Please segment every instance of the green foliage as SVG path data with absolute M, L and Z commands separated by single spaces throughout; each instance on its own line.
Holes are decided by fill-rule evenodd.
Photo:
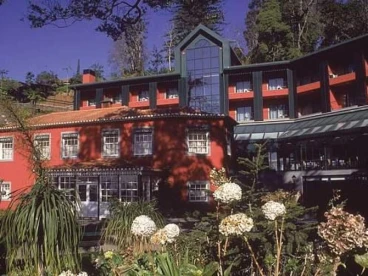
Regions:
M 102 65 L 98 63 L 93 63 L 95 64 L 92 64 L 89 68 L 93 70 L 95 73 L 96 81 L 101 81 L 105 80 L 104 73 L 104 69 L 103 65 Z
M 218 32 L 221 31 L 221 26 L 224 21 L 224 16 L 222 8 L 222 0 L 204 0 L 200 1 L 184 0 L 174 0 L 171 8 L 173 15 L 172 21 L 173 25 L 173 45 L 176 46 L 180 42 L 196 27 L 200 24 L 202 24 L 211 29 Z
M 111 201 L 110 210 L 110 218 L 107 220 L 105 229 L 102 238 L 107 242 L 112 242 L 116 245 L 121 249 L 127 247 L 133 243 L 134 237 L 131 232 L 131 226 L 133 221 L 137 216 L 144 215 L 148 216 L 156 223 L 157 227 L 163 227 L 163 217 L 158 211 L 156 207 L 156 202 L 152 201 L 150 202 L 142 201 L 129 203 L 121 202 L 115 200 Z
M 269 167 L 268 166 L 265 161 L 265 160 L 267 156 L 266 149 L 267 144 L 266 142 L 262 144 L 258 144 L 256 143 L 254 144 L 255 150 L 255 154 L 253 158 L 251 159 L 247 157 L 246 158 L 242 157 L 239 157 L 237 161 L 240 166 L 245 169 L 240 170 L 240 173 L 246 175 L 250 177 L 250 185 L 253 190 L 257 187 L 256 186 L 260 172 L 265 169 Z
M 21 254 L 24 267 L 29 269 L 35 274 L 47 272 L 54 274 L 60 273 L 65 268 L 74 270 L 78 270 L 79 266 L 79 258 L 78 247 L 81 235 L 79 224 L 78 226 L 76 205 L 69 200 L 63 191 L 61 191 L 47 183 L 47 179 L 38 178 L 36 184 L 32 186 L 30 191 L 23 191 L 16 195 L 10 205 L 10 209 L 14 209 L 14 211 L 10 211 L 5 215 L 1 230 L 5 239 L 7 250 L 7 267 L 10 272 L 18 266 L 17 257 Z

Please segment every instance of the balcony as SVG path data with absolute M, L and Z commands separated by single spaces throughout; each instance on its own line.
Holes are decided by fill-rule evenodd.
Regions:
M 355 80 L 356 79 L 356 75 L 355 72 L 350 72 L 352 73 L 349 73 L 341 75 L 334 74 L 330 74 L 330 77 L 329 82 L 330 86 L 334 86 L 350 82 Z
M 289 92 L 288 88 L 286 88 L 282 87 L 282 88 L 275 90 L 263 90 L 262 93 L 263 97 L 266 98 L 270 98 L 284 96 L 288 96 L 288 92 Z
M 157 102 L 157 106 L 165 106 L 178 105 L 179 103 L 179 98 L 166 98 L 168 99 L 164 98 L 166 99 L 158 99 Z
M 302 85 L 297 86 L 297 93 L 303 93 L 310 92 L 314 90 L 320 89 L 320 81 L 315 81 L 317 82 L 314 82 Z
M 252 91 L 248 91 L 250 92 L 241 92 L 233 93 L 229 93 L 229 100 L 238 100 L 249 99 L 253 99 L 254 97 L 254 92 Z

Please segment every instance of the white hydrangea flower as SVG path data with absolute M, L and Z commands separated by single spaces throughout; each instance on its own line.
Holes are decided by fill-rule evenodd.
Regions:
M 157 228 L 155 222 L 149 217 L 145 215 L 141 215 L 141 216 L 136 217 L 133 222 L 131 227 L 131 231 L 133 234 L 134 235 L 144 237 L 148 237 L 152 235 L 156 230 Z
M 277 202 L 273 201 L 269 201 L 262 206 L 262 210 L 267 220 L 274 220 L 278 217 L 283 215 L 286 213 L 286 209 L 284 205 L 284 204 Z
M 245 233 L 246 232 L 250 232 L 254 225 L 253 223 L 253 219 L 247 216 L 247 215 L 243 213 L 239 213 L 237 214 L 231 215 L 223 219 L 220 224 L 219 229 L 220 233 L 226 236 L 233 235 L 241 235 Z
M 178 225 L 171 223 L 172 224 L 168 224 L 163 228 L 166 233 L 168 238 L 168 242 L 170 243 L 174 242 L 176 237 L 179 236 L 180 232 L 180 229 Z
M 152 244 L 159 245 L 164 245 L 169 242 L 169 237 L 168 239 L 167 233 L 164 229 L 160 229 L 157 231 L 151 236 L 150 241 Z
M 67 271 L 60 272 L 62 273 L 58 275 L 61 276 L 87 276 L 89 275 L 85 272 L 80 272 L 79 274 L 75 274 L 73 273 L 69 270 Z
M 221 185 L 213 194 L 215 200 L 226 204 L 230 203 L 234 201 L 238 201 L 241 199 L 242 195 L 242 191 L 240 186 L 234 183 L 226 183 L 222 185 Z

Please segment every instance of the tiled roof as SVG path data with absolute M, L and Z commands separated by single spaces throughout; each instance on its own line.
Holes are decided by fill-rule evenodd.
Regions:
M 49 114 L 39 116 L 32 118 L 29 122 L 32 127 L 40 127 L 62 125 L 70 125 L 91 123 L 98 122 L 121 121 L 129 121 L 160 118 L 175 117 L 209 118 L 225 118 L 226 116 L 197 111 L 189 108 L 161 109 L 149 110 L 151 109 L 141 110 L 134 109 L 124 106 L 119 107 L 101 108 L 85 110 L 70 111 L 49 113 Z M 11 129 L 11 126 L 0 128 L 1 129 Z

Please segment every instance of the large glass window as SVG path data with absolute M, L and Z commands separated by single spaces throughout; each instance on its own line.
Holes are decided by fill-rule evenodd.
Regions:
M 250 92 L 252 90 L 251 86 L 251 82 L 249 81 L 240 81 L 236 83 L 236 93 L 243 93 Z
M 66 194 L 67 198 L 70 200 L 75 200 L 75 194 L 76 182 L 76 178 L 73 176 L 62 176 L 58 177 L 54 177 L 53 180 L 53 184 L 61 190 L 63 190 Z
M 150 129 L 137 129 L 134 134 L 134 155 L 151 155 L 152 153 L 152 130 Z
M 138 101 L 149 101 L 149 91 L 145 90 L 141 91 L 139 91 L 138 94 Z
M 46 160 L 50 159 L 51 155 L 50 136 L 49 134 L 37 134 L 34 139 L 34 143 L 37 150 L 40 155 L 40 158 L 44 160 Z
M 236 109 L 237 121 L 246 121 L 251 120 L 253 119 L 252 112 L 252 107 L 248 106 L 243 106 L 245 107 L 239 107 Z
M 102 154 L 105 157 L 118 157 L 119 155 L 119 130 L 117 129 L 110 129 L 108 130 L 103 130 L 102 135 L 102 141 L 103 145 Z
M 78 156 L 79 146 L 79 137 L 78 133 L 63 133 L 62 136 L 62 158 L 75 158 Z
M 285 88 L 286 88 L 285 81 L 283 78 L 275 78 L 273 79 L 269 79 L 268 88 L 270 90 L 279 90 Z
M 1 137 L 0 140 L 0 160 L 4 161 L 7 160 L 12 160 L 13 158 L 13 138 L 11 137 Z
M 138 185 L 138 177 L 135 175 L 124 175 L 122 178 L 120 193 L 120 198 L 122 202 L 135 202 L 139 200 Z
M 104 202 L 109 202 L 110 200 L 114 198 L 118 199 L 119 198 L 118 193 L 118 188 L 119 182 L 118 175 L 112 175 L 108 176 L 102 176 L 101 179 L 101 201 Z
M 287 106 L 283 104 L 278 104 L 280 105 L 271 105 L 269 108 L 269 119 L 275 119 L 286 118 L 288 117 L 288 113 Z
M 188 105 L 193 108 L 212 113 L 220 113 L 220 87 L 219 83 L 220 64 L 219 47 L 215 45 L 210 44 L 210 42 L 204 39 L 200 39 L 193 47 L 186 50 L 186 61 L 188 84 Z

